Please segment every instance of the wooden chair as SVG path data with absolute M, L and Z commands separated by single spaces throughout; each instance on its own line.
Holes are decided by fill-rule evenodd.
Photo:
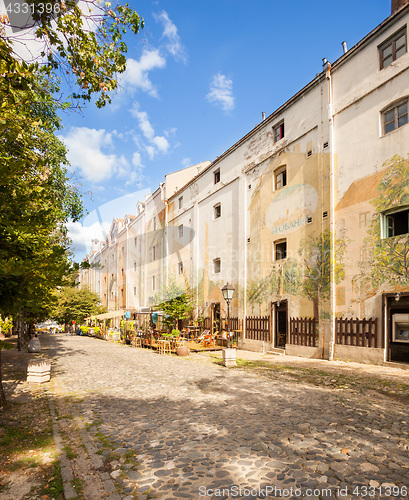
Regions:
M 132 340 L 132 345 L 133 347 L 142 348 L 142 344 L 141 339 L 140 337 L 134 337 Z
M 157 341 L 158 347 L 158 353 L 161 354 L 171 353 L 171 349 L 170 342 L 166 340 L 159 340 Z
M 211 334 L 210 333 L 205 335 L 204 334 L 203 341 L 203 347 L 209 347 L 213 345 L 213 338 Z

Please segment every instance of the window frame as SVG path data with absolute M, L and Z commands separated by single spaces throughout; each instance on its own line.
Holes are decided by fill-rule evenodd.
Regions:
M 280 166 L 274 170 L 274 191 L 277 191 L 281 189 L 286 186 L 287 186 L 287 165 L 282 165 Z M 283 177 L 281 186 L 278 186 L 279 179 L 279 175 Z
M 183 207 L 183 196 L 180 196 L 178 200 L 178 205 L 179 209 L 182 209 Z
M 381 114 L 382 124 L 382 136 L 385 136 L 391 133 L 408 124 L 409 120 L 409 115 L 408 111 L 409 105 L 409 97 L 404 98 L 394 102 L 394 103 L 383 110 Z M 391 113 L 393 111 L 393 120 L 386 121 L 387 115 Z M 399 108 L 405 107 L 406 105 L 406 110 L 403 114 L 399 115 Z M 406 117 L 406 121 L 399 126 L 399 120 L 404 117 Z M 391 124 L 393 122 L 393 128 L 387 131 L 387 126 Z
M 184 267 L 183 266 L 183 262 L 181 261 L 179 262 L 178 263 L 178 273 L 179 275 L 183 274 Z
M 385 69 L 402 56 L 407 53 L 407 30 L 406 25 L 396 32 L 378 46 L 379 58 L 380 70 Z M 404 38 L 404 44 L 400 46 L 396 47 L 396 42 L 403 36 Z M 389 48 L 391 46 L 391 54 L 385 57 L 383 52 Z M 406 50 L 401 54 L 396 57 L 396 53 L 403 48 Z M 391 61 L 387 64 L 384 62 L 391 57 Z
M 221 273 L 221 260 L 220 258 L 217 258 L 213 259 L 213 272 L 214 274 L 218 274 Z
M 365 228 L 369 226 L 371 221 L 371 212 L 369 211 L 365 211 L 367 212 L 360 212 L 359 215 L 359 227 L 361 228 Z
M 284 119 L 273 126 L 273 134 L 274 144 L 280 141 L 285 136 Z
M 220 170 L 220 168 L 219 168 L 213 172 L 214 179 L 214 183 L 215 185 L 219 183 L 221 179 Z
M 282 238 L 273 242 L 274 256 L 274 262 L 277 262 L 288 259 L 287 258 L 287 240 L 286 238 Z M 277 258 L 278 252 L 278 246 L 285 244 L 285 248 L 284 257 Z
M 380 214 L 380 233 L 381 239 L 386 239 L 405 235 L 409 235 L 409 204 L 404 206 L 398 207 L 388 210 Z M 395 220 L 391 218 L 397 214 L 407 212 L 407 232 L 403 232 L 398 234 L 390 234 L 391 231 L 395 232 Z M 393 224 L 390 223 L 393 221 Z
M 217 203 L 213 206 L 213 220 L 217 220 L 217 219 L 221 218 L 222 213 L 221 210 L 221 202 Z
M 178 235 L 179 239 L 183 238 L 183 224 L 180 224 L 178 227 Z

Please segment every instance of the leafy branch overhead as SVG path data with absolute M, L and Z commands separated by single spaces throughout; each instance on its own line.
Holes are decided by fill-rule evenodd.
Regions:
M 117 88 L 116 74 L 125 72 L 127 47 L 124 38 L 128 31 L 137 34 L 144 25 L 143 19 L 127 4 L 117 4 L 113 5 L 109 2 L 100 2 L 96 0 L 82 0 L 78 5 L 78 1 L 25 0 L 33 21 L 26 26 L 12 26 L 10 20 L 12 16 L 4 15 L 0 17 L 3 23 L 3 31 L 0 24 L 0 38 L 10 46 L 18 46 L 19 41 L 30 33 L 41 48 L 32 57 L 48 75 L 64 75 L 71 83 L 75 83 L 77 89 L 71 96 L 75 99 L 91 100 L 92 95 L 97 95 L 96 105 L 101 108 L 111 101 L 110 93 Z

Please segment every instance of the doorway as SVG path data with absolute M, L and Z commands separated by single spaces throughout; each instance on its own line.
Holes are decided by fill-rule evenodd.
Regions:
M 288 300 L 278 301 L 279 302 L 272 303 L 272 319 L 273 325 L 274 343 L 274 347 L 284 349 L 287 341 L 288 323 Z
M 383 299 L 387 302 L 385 310 L 386 314 L 387 337 L 388 347 L 388 361 L 404 363 L 409 363 L 409 293 L 396 293 L 392 294 L 385 294 Z
M 213 335 L 220 332 L 221 325 L 220 324 L 220 303 L 213 303 L 211 309 L 211 331 L 212 335 Z

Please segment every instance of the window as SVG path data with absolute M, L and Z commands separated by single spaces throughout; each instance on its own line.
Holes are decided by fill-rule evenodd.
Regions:
M 276 190 L 280 189 L 285 186 L 286 186 L 287 183 L 286 166 L 285 166 L 278 168 L 274 173 L 274 189 Z
M 278 142 L 278 141 L 284 137 L 284 121 L 281 122 L 275 126 L 273 128 L 274 143 Z
M 359 218 L 359 224 L 360 228 L 364 228 L 368 226 L 369 226 L 371 218 L 370 217 L 370 212 L 366 212 L 364 213 L 360 213 Z
M 136 248 L 137 244 L 137 237 L 135 237 L 134 240 L 134 245 Z
M 394 61 L 407 52 L 406 35 L 406 28 L 401 30 L 395 34 L 389 39 L 381 45 L 379 46 L 380 64 L 380 68 L 381 70 L 387 67 Z
M 153 261 L 156 260 L 156 246 L 153 246 L 152 249 L 152 259 Z
M 401 101 L 392 107 L 383 112 L 383 134 L 385 135 L 394 130 L 408 123 L 408 99 L 403 100 L 405 101 Z
M 183 236 L 183 224 L 180 224 L 178 230 L 179 238 L 182 238 Z
M 214 273 L 220 273 L 221 271 L 221 262 L 220 258 L 217 258 L 213 260 L 213 269 Z
M 382 226 L 382 237 L 387 238 L 401 235 L 409 233 L 409 210 L 406 206 L 406 208 L 387 213 L 382 215 L 381 222 Z
M 179 208 L 180 210 L 183 206 L 183 196 L 179 197 L 178 204 L 179 204 Z
M 155 277 L 156 276 L 152 276 L 152 289 L 154 292 L 155 288 L 155 284 L 156 286 L 155 280 L 156 282 Z
M 153 230 L 156 231 L 157 225 L 157 221 L 156 216 L 154 216 L 153 221 Z
M 183 262 L 179 262 L 178 265 L 178 274 L 183 274 Z
M 136 296 L 137 292 L 136 286 L 135 288 L 134 286 L 133 291 L 134 296 Z
M 136 260 L 135 262 L 134 260 L 134 270 L 136 273 L 137 264 Z
M 220 182 L 220 169 L 219 169 L 214 172 L 214 184 L 216 184 Z
M 285 240 L 281 240 L 274 242 L 274 260 L 281 260 L 286 259 L 287 255 L 287 241 Z
M 217 219 L 221 217 L 221 203 L 217 203 L 213 208 L 213 213 L 214 219 Z

